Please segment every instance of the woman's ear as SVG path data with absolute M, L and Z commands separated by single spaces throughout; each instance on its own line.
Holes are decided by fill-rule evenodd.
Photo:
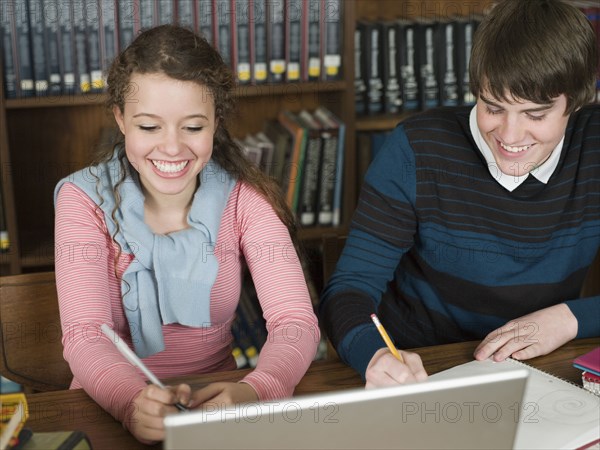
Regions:
M 116 105 L 114 105 L 113 108 L 113 114 L 121 132 L 124 136 L 125 132 L 124 119 L 123 114 L 120 108 Z

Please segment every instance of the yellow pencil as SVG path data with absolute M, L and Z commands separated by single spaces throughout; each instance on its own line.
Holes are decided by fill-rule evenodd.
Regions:
M 375 325 L 382 337 L 391 353 L 401 362 L 404 363 L 404 361 L 397 349 L 392 342 L 388 334 L 376 315 L 377 314 L 371 314 L 371 317 Z

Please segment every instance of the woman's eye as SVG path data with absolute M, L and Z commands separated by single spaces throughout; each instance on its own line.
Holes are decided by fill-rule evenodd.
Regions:
M 198 132 L 202 130 L 203 128 L 204 127 L 189 126 L 185 128 L 191 132 Z
M 143 131 L 154 131 L 158 129 L 158 127 L 156 126 L 152 126 L 140 125 L 139 128 Z

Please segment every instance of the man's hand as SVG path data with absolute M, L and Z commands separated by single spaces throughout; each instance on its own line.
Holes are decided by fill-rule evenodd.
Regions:
M 493 357 L 493 361 L 502 361 L 509 357 L 519 360 L 523 360 L 547 354 L 576 337 L 578 329 L 577 320 L 566 304 L 560 304 L 539 310 L 511 321 L 487 335 L 474 352 L 475 359 L 484 360 Z
M 395 358 L 387 348 L 382 348 L 377 351 L 369 363 L 366 372 L 366 383 L 365 387 L 368 389 L 372 388 L 397 385 L 409 382 L 424 381 L 428 376 L 423 366 L 420 356 L 415 353 L 398 350 L 404 360 L 404 364 Z

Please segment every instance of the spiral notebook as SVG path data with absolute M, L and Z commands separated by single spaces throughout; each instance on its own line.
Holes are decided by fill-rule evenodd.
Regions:
M 600 442 L 600 397 L 572 383 L 559 378 L 516 360 L 508 359 L 502 362 L 484 361 L 472 361 L 430 376 L 429 380 L 440 380 L 472 375 L 496 373 L 507 370 L 513 370 L 518 367 L 529 370 L 529 375 L 522 404 L 511 407 L 505 413 L 515 415 L 515 419 L 519 421 L 515 443 L 515 449 L 584 449 Z M 520 415 L 514 414 L 520 410 Z

